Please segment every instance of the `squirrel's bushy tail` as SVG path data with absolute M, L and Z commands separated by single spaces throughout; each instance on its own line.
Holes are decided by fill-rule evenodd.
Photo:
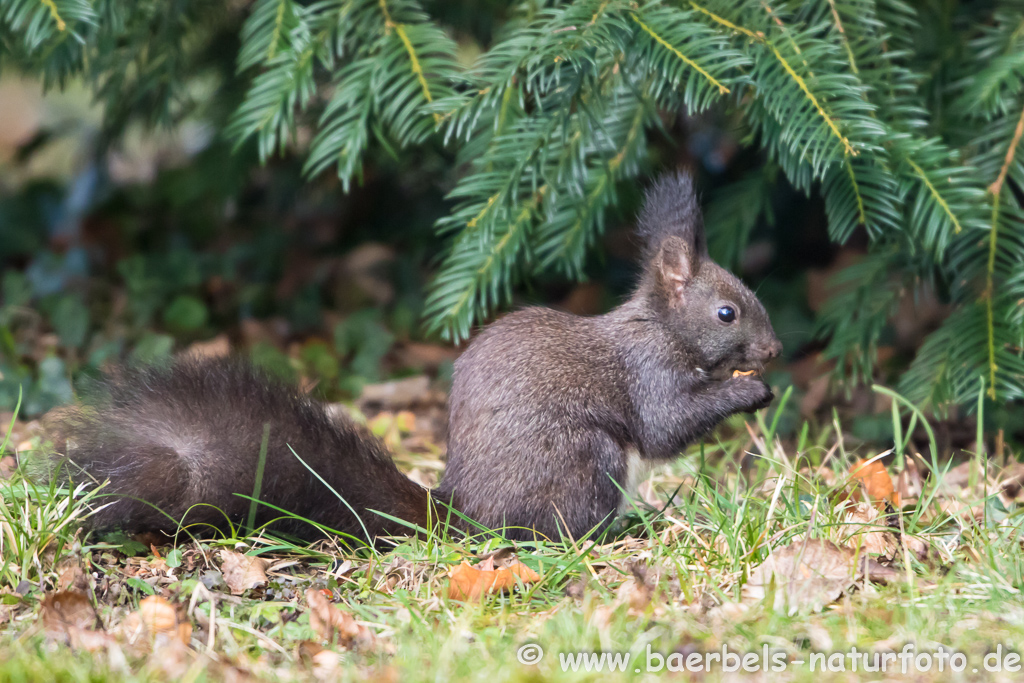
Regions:
M 428 518 L 429 492 L 400 473 L 382 443 L 345 416 L 332 414 L 326 406 L 263 374 L 249 363 L 237 359 L 203 360 L 185 357 L 165 367 L 129 368 L 98 381 L 81 405 L 60 417 L 53 431 L 54 448 L 63 458 L 63 471 L 73 482 L 110 480 L 99 503 L 113 502 L 90 517 L 92 527 L 175 533 L 181 520 L 187 526 L 206 524 L 221 528 L 246 522 L 251 501 L 236 494 L 252 496 L 265 431 L 269 425 L 260 500 L 255 521 L 258 527 L 284 515 L 271 505 L 362 539 L 410 533 L 408 528 L 370 511 L 378 511 L 426 527 Z M 317 529 L 292 517 L 273 522 L 272 529 L 307 538 L 323 536 Z

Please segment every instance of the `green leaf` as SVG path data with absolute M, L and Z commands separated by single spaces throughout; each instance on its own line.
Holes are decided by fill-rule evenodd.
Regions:
M 205 304 L 194 296 L 186 295 L 179 295 L 172 301 L 164 311 L 163 316 L 164 323 L 168 328 L 177 332 L 189 332 L 198 330 L 206 324 L 208 317 L 208 311 Z

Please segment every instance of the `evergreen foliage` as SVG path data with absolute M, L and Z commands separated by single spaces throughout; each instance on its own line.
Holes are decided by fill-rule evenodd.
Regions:
M 621 186 L 648 166 L 648 142 L 668 117 L 714 108 L 744 128 L 747 142 L 764 150 L 764 164 L 709 210 L 712 249 L 735 262 L 753 225 L 769 208 L 764 194 L 781 172 L 794 188 L 823 196 L 831 237 L 840 244 L 861 228 L 870 237 L 870 255 L 847 271 L 819 323 L 840 376 L 860 382 L 872 378 L 880 341 L 902 295 L 931 290 L 950 300 L 953 312 L 923 345 L 904 377 L 901 389 L 915 400 L 933 404 L 970 403 L 982 387 L 993 398 L 1024 399 L 1024 4 L 1020 0 L 965 4 L 892 0 L 728 1 L 582 0 L 570 3 L 536 0 L 516 3 L 490 46 L 470 63 L 430 7 L 412 0 L 256 0 L 237 34 L 237 72 L 249 85 L 225 132 L 240 144 L 254 138 L 264 159 L 293 144 L 299 123 L 315 130 L 305 152 L 307 173 L 336 172 L 346 188 L 360 177 L 362 159 L 372 145 L 390 149 L 443 140 L 466 170 L 451 193 L 452 209 L 437 225 L 452 245 L 428 294 L 428 326 L 449 338 L 465 338 L 474 324 L 510 299 L 513 285 L 551 268 L 577 278 Z M 1 0 L 2 63 L 34 71 L 56 86 L 79 74 L 92 84 L 114 132 L 136 117 L 153 124 L 184 116 L 196 99 L 195 76 L 205 70 L 233 10 L 195 0 L 158 3 L 151 0 Z

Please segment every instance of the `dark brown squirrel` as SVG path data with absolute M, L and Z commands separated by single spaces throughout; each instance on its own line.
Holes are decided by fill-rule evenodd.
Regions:
M 120 495 L 90 518 L 92 527 L 175 533 L 179 523 L 220 527 L 247 519 L 266 426 L 265 466 L 255 523 L 308 539 L 323 534 L 304 522 L 282 517 L 281 509 L 359 538 L 410 534 L 410 530 L 390 516 L 424 528 L 440 519 L 465 528 L 465 522 L 444 509 L 448 504 L 465 516 L 512 539 L 583 537 L 608 527 L 644 465 L 671 459 L 730 414 L 765 408 L 774 395 L 759 373 L 782 350 L 761 303 L 742 282 L 708 258 L 703 223 L 690 177 L 670 174 L 649 188 L 637 232 L 643 243 L 643 271 L 634 294 L 605 316 L 582 317 L 543 308 L 528 308 L 505 316 L 482 331 L 456 361 L 450 399 L 449 451 L 442 483 L 431 492 L 408 479 L 397 469 L 383 444 L 347 418 L 332 414 L 324 405 L 266 376 L 244 361 L 180 359 L 163 368 L 127 369 L 100 382 L 100 395 L 60 420 L 53 441 L 69 462 L 72 479 L 110 480 L 104 492 Z

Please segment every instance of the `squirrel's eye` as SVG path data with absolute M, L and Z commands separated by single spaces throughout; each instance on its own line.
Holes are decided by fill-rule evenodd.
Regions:
M 718 318 L 725 323 L 732 323 L 736 318 L 735 310 L 730 306 L 720 306 L 717 311 Z

